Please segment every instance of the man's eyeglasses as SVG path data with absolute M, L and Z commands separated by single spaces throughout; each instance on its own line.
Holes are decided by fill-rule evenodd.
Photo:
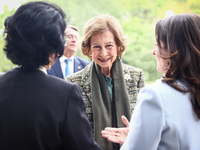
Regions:
M 69 35 L 65 35 L 64 38 L 66 41 L 71 40 L 79 40 L 77 36 Z

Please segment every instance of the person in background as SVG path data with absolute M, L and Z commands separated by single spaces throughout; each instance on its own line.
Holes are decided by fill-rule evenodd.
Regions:
M 6 19 L 4 23 L 5 27 L 4 36 L 5 34 L 5 44 L 4 51 L 9 59 L 15 64 L 20 65 L 0 76 L 0 150 L 58 150 L 65 149 L 82 150 L 83 148 L 89 150 L 99 150 L 101 149 L 94 140 L 91 126 L 85 114 L 85 108 L 80 89 L 77 85 L 73 84 L 52 76 L 48 76 L 45 69 L 54 62 L 58 55 L 61 55 L 64 49 L 64 32 L 66 25 L 65 20 L 64 22 L 65 15 L 61 9 L 56 5 L 44 2 L 29 2 L 19 7 L 14 14 Z
M 144 77 L 143 70 L 123 63 L 122 58 L 123 54 L 126 49 L 127 38 L 124 34 L 123 29 L 118 20 L 112 16 L 108 15 L 100 15 L 93 18 L 86 23 L 84 27 L 83 34 L 83 40 L 81 44 L 81 49 L 84 55 L 86 56 L 93 61 L 81 71 L 68 76 L 66 79 L 71 82 L 76 83 L 80 86 L 83 95 L 83 99 L 86 105 L 86 114 L 93 128 L 94 132 L 95 139 L 102 149 L 106 150 L 119 149 L 119 144 L 114 144 L 101 137 L 101 132 L 104 128 L 108 126 L 117 127 L 121 127 L 125 126 L 121 122 L 121 115 L 127 115 L 129 120 L 135 105 L 138 92 L 144 85 Z
M 66 29 L 65 30 L 65 35 L 64 35 L 66 42 L 67 40 L 66 46 L 65 46 L 63 55 L 55 61 L 55 62 L 51 67 L 51 68 L 47 70 L 47 72 L 50 76 L 51 75 L 64 79 L 70 74 L 74 73 L 81 70 L 82 69 L 89 64 L 89 61 L 83 59 L 76 56 L 75 55 L 78 48 L 79 38 L 80 38 L 79 36 L 78 29 L 74 26 L 68 25 Z
M 157 22 L 155 30 L 156 41 L 157 43 L 153 51 L 153 55 L 155 55 L 157 63 L 157 71 L 162 73 L 163 77 L 155 82 L 155 83 L 142 89 L 139 94 L 137 103 L 131 119 L 130 124 L 126 121 L 127 128 L 107 128 L 102 132 L 102 136 L 106 138 L 110 141 L 123 144 L 121 148 L 123 150 L 200 150 L 200 145 L 198 142 L 200 138 L 200 64 L 200 16 L 195 14 L 178 14 L 180 15 L 175 15 Z M 125 137 L 128 135 L 127 140 Z

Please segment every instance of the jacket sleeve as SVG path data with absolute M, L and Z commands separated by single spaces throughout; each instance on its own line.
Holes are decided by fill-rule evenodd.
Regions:
M 80 89 L 77 85 L 73 85 L 73 87 L 69 92 L 71 93 L 68 99 L 68 101 L 66 109 L 65 121 L 63 129 L 63 136 L 65 143 L 65 149 L 74 149 L 79 150 L 83 149 L 92 150 L 99 150 L 101 149 L 98 145 L 94 140 L 93 136 L 92 129 L 87 118 L 85 114 L 85 106 Z
M 142 69 L 140 72 L 138 84 L 138 88 L 140 89 L 144 87 L 145 85 L 144 73 Z
M 135 109 L 132 115 L 129 127 L 129 131 L 128 136 L 124 144 L 123 144 L 121 149 L 124 150 L 130 149 L 137 150 L 156 150 L 158 147 L 161 137 L 162 131 L 164 127 L 165 122 L 163 104 L 159 95 L 154 89 L 148 87 L 144 87 L 140 92 L 138 96 L 138 101 L 137 101 Z

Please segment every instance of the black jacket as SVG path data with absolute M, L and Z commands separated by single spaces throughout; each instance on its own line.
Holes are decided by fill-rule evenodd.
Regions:
M 37 70 L 30 72 L 20 68 L 17 68 L 0 76 L 0 150 L 62 150 L 66 149 L 71 150 L 99 150 L 99 147 L 93 139 L 92 129 L 85 115 L 85 107 L 80 90 L 77 85 L 68 82 L 52 76 L 47 75 L 41 71 Z

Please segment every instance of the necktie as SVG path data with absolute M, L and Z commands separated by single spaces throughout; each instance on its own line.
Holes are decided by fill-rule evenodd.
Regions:
M 65 78 L 72 73 L 69 66 L 69 62 L 72 60 L 69 59 L 64 60 L 66 61 L 65 75 Z

